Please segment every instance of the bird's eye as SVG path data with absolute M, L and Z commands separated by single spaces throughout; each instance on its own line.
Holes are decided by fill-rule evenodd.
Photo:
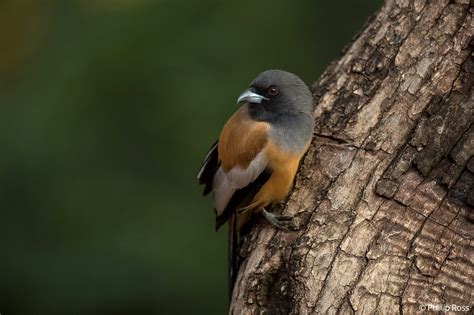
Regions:
M 275 96 L 279 94 L 279 90 L 274 86 L 272 86 L 267 89 L 267 94 L 270 96 Z

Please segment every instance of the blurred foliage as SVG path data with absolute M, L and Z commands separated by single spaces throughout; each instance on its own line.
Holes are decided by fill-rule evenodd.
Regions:
M 1 209 L 0 243 L 3 250 L 0 262 L 0 314 L 225 314 L 227 305 L 226 280 L 226 231 L 214 232 L 214 218 L 210 198 L 203 199 L 195 177 L 202 158 L 219 133 L 220 127 L 236 108 L 235 98 L 258 73 L 268 68 L 282 68 L 296 73 L 309 83 L 313 82 L 327 65 L 351 39 L 380 4 L 381 0 L 333 1 L 293 1 L 139 0 L 83 0 L 67 1 L 5 0 L 0 2 L 0 200 Z

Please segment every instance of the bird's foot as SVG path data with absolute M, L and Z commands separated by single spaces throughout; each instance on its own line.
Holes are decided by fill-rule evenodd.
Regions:
M 287 231 L 289 232 L 292 221 L 292 216 L 280 215 L 269 212 L 264 208 L 262 208 L 262 213 L 264 217 L 265 217 L 267 221 L 277 228 Z

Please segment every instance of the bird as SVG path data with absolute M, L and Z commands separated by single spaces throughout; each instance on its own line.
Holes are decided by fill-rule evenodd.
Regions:
M 292 217 L 273 213 L 267 207 L 284 199 L 290 191 L 301 160 L 310 146 L 315 126 L 313 114 L 313 96 L 308 86 L 297 75 L 283 70 L 272 69 L 261 72 L 237 98 L 237 104 L 241 104 L 240 108 L 230 117 L 223 127 L 217 141 L 212 145 L 204 159 L 197 175 L 198 183 L 204 186 L 203 196 L 212 192 L 214 210 L 216 215 L 216 230 L 227 221 L 229 226 L 229 292 L 231 295 L 237 272 L 237 249 L 240 231 L 252 214 L 261 214 L 276 229 L 288 230 Z

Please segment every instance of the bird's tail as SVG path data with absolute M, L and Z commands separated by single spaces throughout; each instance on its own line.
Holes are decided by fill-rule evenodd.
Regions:
M 237 257 L 238 240 L 237 217 L 236 211 L 233 211 L 232 215 L 229 221 L 228 244 L 228 285 L 229 303 L 230 303 L 234 286 L 236 280 L 238 264 Z

